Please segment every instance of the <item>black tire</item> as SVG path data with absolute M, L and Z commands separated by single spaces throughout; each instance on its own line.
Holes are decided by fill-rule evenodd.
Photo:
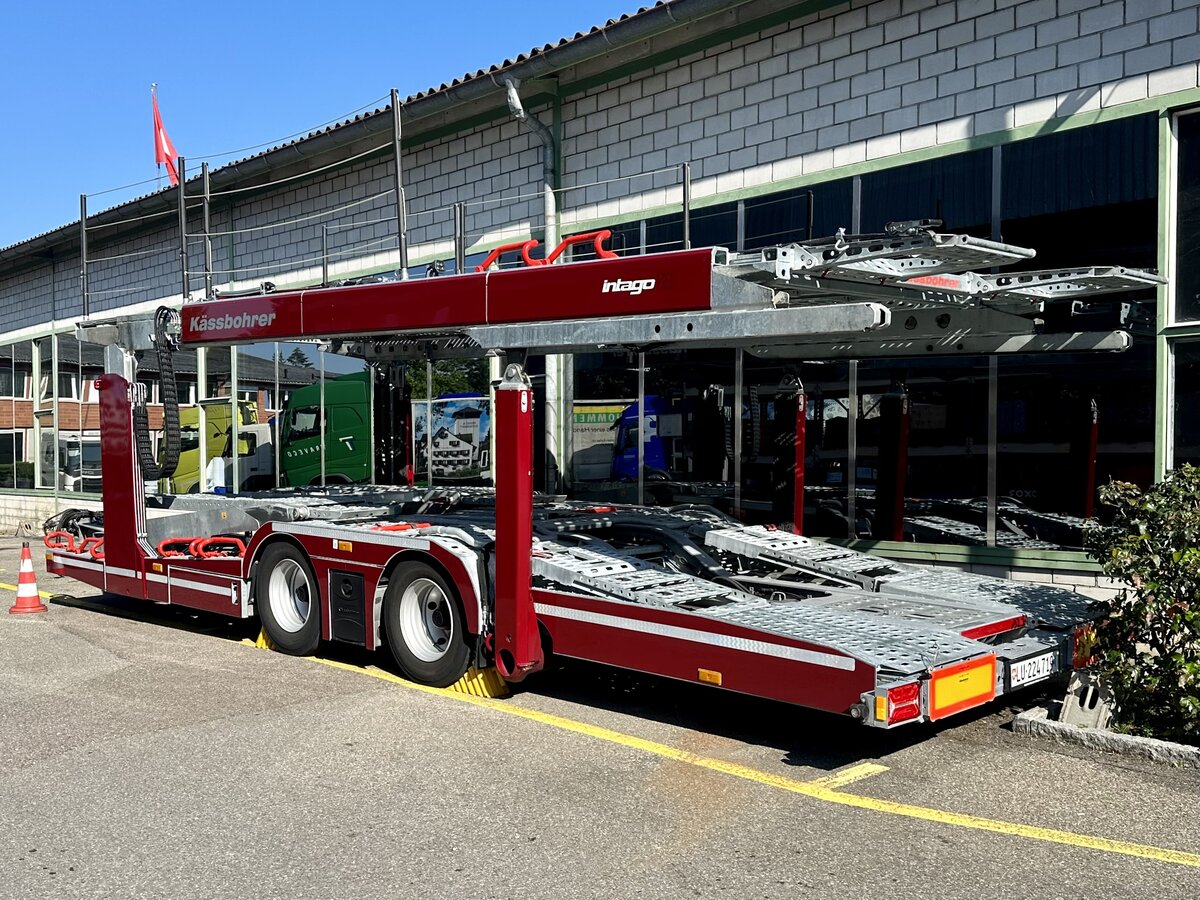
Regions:
M 320 593 L 314 573 L 305 555 L 288 543 L 275 543 L 266 548 L 260 558 L 255 572 L 254 591 L 257 612 L 264 631 L 277 649 L 287 654 L 300 656 L 312 654 L 317 648 L 320 638 Z
M 403 673 L 413 681 L 429 686 L 446 687 L 454 683 L 468 670 L 470 652 L 458 595 L 440 573 L 425 563 L 413 561 L 400 563 L 389 582 L 383 601 L 384 627 L 392 654 Z

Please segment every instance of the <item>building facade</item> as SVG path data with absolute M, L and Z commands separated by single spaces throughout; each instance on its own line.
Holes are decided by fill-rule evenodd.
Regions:
M 1037 249 L 1037 268 L 1109 264 L 1156 269 L 1170 279 L 1157 293 L 1048 307 L 1045 328 L 1055 334 L 1119 332 L 1130 335 L 1123 353 L 1100 352 L 1066 343 L 1054 351 L 969 353 L 949 343 L 914 353 L 756 355 L 749 352 L 669 352 L 646 362 L 646 387 L 681 419 L 658 490 L 665 502 L 699 494 L 745 517 L 788 517 L 777 505 L 787 424 L 781 385 L 798 378 L 809 392 L 806 531 L 900 556 L 1067 584 L 1097 596 L 1109 590 L 1081 550 L 1087 517 L 1097 513 L 1095 487 L 1112 477 L 1146 484 L 1180 463 L 1199 458 L 1200 267 L 1189 250 L 1200 234 L 1200 40 L 1196 0 L 807 0 L 673 0 L 411 97 L 401 104 L 408 265 L 416 278 L 437 260 L 454 269 L 456 216 L 461 219 L 468 263 L 499 245 L 532 236 L 552 245 L 560 236 L 608 226 L 621 254 L 651 253 L 684 246 L 684 182 L 689 183 L 689 242 L 747 251 L 835 232 L 874 233 L 891 221 L 936 218 L 951 229 Z M 87 215 L 86 298 L 79 288 L 83 241 L 78 223 L 0 250 L 0 325 L 11 374 L 0 422 L 48 409 L 61 429 L 76 398 L 59 376 L 73 365 L 64 345 L 76 321 L 200 297 L 208 288 L 288 287 L 394 270 L 399 263 L 391 109 L 380 109 L 286 145 L 212 171 L 204 228 L 201 184 L 190 164 L 183 230 L 177 190 L 152 193 Z M 575 401 L 636 397 L 636 354 L 546 357 L 542 469 L 554 490 L 572 491 L 571 426 Z M 888 466 L 888 408 L 899 395 L 910 409 L 904 541 L 882 537 L 872 517 L 873 493 Z M 18 473 L 37 438 L 11 442 L 13 509 L 45 511 L 70 500 Z M 209 352 L 184 365 L 203 372 L 218 364 Z M 270 360 L 276 349 L 245 351 Z

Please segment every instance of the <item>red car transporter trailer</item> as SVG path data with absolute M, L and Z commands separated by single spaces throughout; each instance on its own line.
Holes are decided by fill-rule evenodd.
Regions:
M 551 652 L 848 715 L 876 727 L 943 718 L 1072 667 L 1077 631 L 1090 621 L 1085 599 L 1068 591 L 892 562 L 769 527 L 745 526 L 710 507 L 649 508 L 572 503 L 535 496 L 532 487 L 533 396 L 519 354 L 611 347 L 721 346 L 818 356 L 920 353 L 947 348 L 979 353 L 1012 349 L 1123 349 L 1123 332 L 1042 335 L 1033 318 L 1046 300 L 1154 286 L 1161 278 L 1129 269 L 1099 269 L 988 275 L 966 272 L 1029 258 L 1030 250 L 937 231 L 921 222 L 883 235 L 832 239 L 738 255 L 708 249 L 615 259 L 595 237 L 598 260 L 551 266 L 536 264 L 509 270 L 185 303 L 174 325 L 182 346 L 321 338 L 368 359 L 404 359 L 503 352 L 511 359 L 495 395 L 495 490 L 371 486 L 304 488 L 235 496 L 146 497 L 135 437 L 140 386 L 115 373 L 99 377 L 104 482 L 102 521 L 74 512 L 66 528 L 47 534 L 47 569 L 120 595 L 243 617 L 257 615 L 277 649 L 310 654 L 322 639 L 378 648 L 386 641 L 403 673 L 425 684 L 450 685 L 470 667 L 494 665 L 511 682 L 539 669 Z M 149 325 L 131 320 L 80 331 L 145 350 Z M 803 394 L 797 406 L 797 518 L 803 503 Z M 887 331 L 893 311 L 906 317 L 902 341 Z M 167 318 L 160 310 L 158 346 Z

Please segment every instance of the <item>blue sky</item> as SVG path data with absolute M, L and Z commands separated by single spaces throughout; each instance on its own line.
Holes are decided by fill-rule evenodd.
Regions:
M 0 54 L 0 87 L 7 132 L 0 144 L 0 248 L 78 219 L 80 193 L 94 194 L 150 178 L 150 183 L 88 199 L 93 210 L 155 189 L 150 84 L 157 81 L 164 124 L 179 153 L 190 161 L 212 155 L 210 166 L 250 154 L 254 145 L 270 145 L 379 101 L 395 86 L 403 97 L 637 9 L 637 0 L 525 0 L 511 4 L 465 0 L 438 3 L 390 2 L 297 2 L 104 3 L 69 1 L 47 7 L 36 3 L 6 4 L 3 20 L 4 52 Z

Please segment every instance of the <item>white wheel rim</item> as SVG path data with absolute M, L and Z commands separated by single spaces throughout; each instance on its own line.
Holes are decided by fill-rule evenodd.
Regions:
M 269 577 L 268 588 L 268 601 L 274 618 L 278 626 L 287 632 L 294 633 L 300 631 L 308 620 L 310 614 L 312 593 L 308 576 L 302 565 L 292 559 L 284 559 L 275 565 Z
M 417 578 L 406 587 L 401 597 L 399 617 L 403 641 L 407 649 L 421 662 L 432 663 L 443 658 L 449 651 L 454 638 L 454 621 L 448 597 L 437 583 L 427 578 Z

